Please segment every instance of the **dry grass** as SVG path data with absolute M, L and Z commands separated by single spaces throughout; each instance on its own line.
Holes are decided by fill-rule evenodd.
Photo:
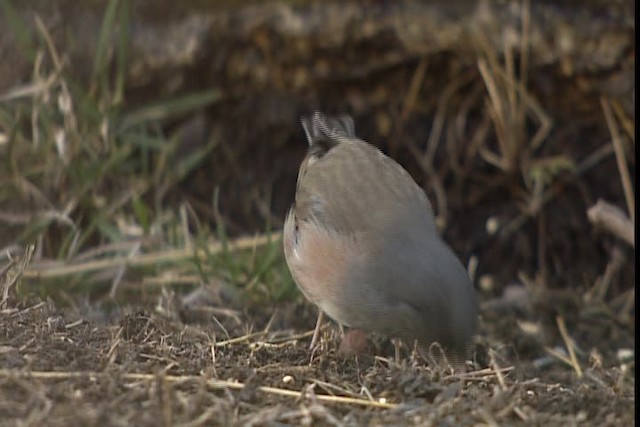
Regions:
M 123 279 L 141 274 L 147 277 L 171 277 L 170 283 L 188 283 L 195 285 L 206 283 L 212 275 L 261 289 L 260 295 L 275 298 L 292 290 L 284 265 L 276 273 L 279 282 L 290 284 L 284 290 L 265 285 L 264 275 L 271 276 L 273 263 L 279 260 L 278 235 L 228 243 L 222 222 L 214 229 L 202 224 L 188 204 L 184 202 L 176 212 L 167 203 L 168 194 L 175 191 L 183 178 L 196 169 L 219 143 L 215 137 L 186 156 L 177 156 L 181 135 L 163 133 L 160 124 L 194 113 L 219 100 L 221 95 L 214 90 L 161 101 L 132 109 L 126 105 L 124 91 L 127 54 L 128 7 L 126 2 L 110 1 L 104 16 L 91 78 L 86 84 L 70 78 L 68 58 L 58 52 L 40 17 L 35 17 L 38 39 L 23 40 L 26 51 L 34 51 L 32 82 L 1 95 L 0 127 L 6 158 L 0 173 L 0 221 L 9 231 L 0 242 L 2 257 L 19 256 L 28 245 L 34 244 L 33 263 L 23 273 L 23 290 L 58 293 L 63 282 L 63 290 L 91 294 L 109 284 L 108 298 L 114 298 Z M 9 2 L 3 5 L 12 17 L 14 30 L 26 34 L 27 23 L 22 23 Z
M 635 360 L 627 355 L 634 345 L 635 291 L 617 286 L 623 271 L 630 271 L 625 244 L 615 240 L 598 278 L 583 274 L 580 283 L 562 283 L 574 299 L 554 292 L 551 275 L 564 267 L 553 246 L 565 243 L 557 218 L 572 217 L 586 225 L 585 212 L 560 208 L 572 185 L 591 195 L 586 176 L 602 169 L 614 157 L 628 216 L 618 208 L 623 227 L 603 226 L 627 241 L 635 220 L 635 192 L 628 148 L 635 145 L 635 123 L 615 101 L 601 99 L 601 109 L 612 140 L 588 145 L 590 153 L 574 158 L 563 146 L 550 143 L 556 124 L 529 86 L 530 2 L 520 2 L 520 29 L 506 29 L 502 55 L 478 33 L 476 67 L 454 75 L 436 96 L 430 133 L 423 143 L 406 137 L 411 117 L 423 107 L 428 59 L 416 61 L 395 121 L 388 151 L 410 152 L 434 195 L 440 230 L 459 234 L 485 222 L 488 230 L 464 241 L 471 252 L 470 272 L 480 285 L 484 309 L 475 357 L 467 372 L 452 372 L 406 355 L 399 364 L 390 361 L 385 341 L 373 339 L 375 357 L 339 358 L 334 327 L 323 327 L 316 352 L 307 352 L 312 313 L 293 298 L 297 293 L 281 256 L 281 235 L 270 227 L 276 220 L 260 182 L 246 196 L 260 206 L 265 232 L 249 237 L 229 237 L 226 223 L 229 212 L 220 212 L 219 189 L 213 188 L 211 200 L 201 201 L 213 214 L 204 220 L 181 194 L 186 177 L 200 169 L 206 157 L 219 154 L 228 160 L 234 176 L 241 174 L 228 142 L 214 135 L 203 146 L 183 156 L 180 132 L 170 125 L 224 100 L 218 91 L 211 90 L 133 107 L 127 103 L 126 80 L 129 14 L 126 1 L 111 0 L 106 9 L 89 82 L 76 81 L 64 52 L 59 52 L 43 22 L 36 17 L 37 34 L 32 37 L 6 0 L 1 3 L 33 64 L 31 81 L 0 95 L 0 328 L 0 390 L 8 399 L 0 404 L 0 417 L 26 423 L 72 424 L 209 425 L 327 424 L 508 425 L 632 422 Z M 491 248 L 487 242 L 501 241 L 506 248 L 489 267 L 515 269 L 501 289 L 495 285 L 499 272 L 488 275 L 481 250 Z M 532 273 L 509 257 L 524 240 L 537 263 Z M 213 287 L 213 303 L 188 291 Z M 519 282 L 517 297 L 507 295 L 510 281 Z M 596 239 L 582 228 L 580 244 Z M 60 309 L 33 297 L 55 298 Z M 452 221 L 464 209 L 469 222 Z M 220 297 L 230 288 L 242 297 Z
M 427 367 L 411 355 L 397 364 L 386 358 L 365 356 L 350 360 L 341 359 L 335 351 L 337 335 L 323 333 L 320 344 L 324 349 L 309 363 L 306 341 L 313 331 L 301 335 L 291 331 L 262 329 L 258 332 L 242 333 L 243 327 L 230 319 L 221 319 L 234 340 L 217 339 L 221 327 L 213 323 L 185 326 L 174 318 L 138 311 L 128 312 L 114 325 L 100 325 L 68 312 L 60 312 L 43 302 L 2 313 L 0 326 L 13 330 L 16 334 L 1 347 L 0 391 L 14 390 L 0 406 L 0 413 L 6 419 L 18 419 L 20 411 L 32 420 L 58 426 L 70 419 L 78 422 L 114 425 L 125 421 L 146 425 L 162 422 L 166 424 L 263 425 L 270 422 L 323 423 L 329 419 L 333 425 L 369 423 L 421 425 L 446 421 L 467 425 L 488 421 L 520 425 L 543 423 L 554 425 L 590 420 L 596 425 L 606 420 L 624 422 L 632 419 L 633 412 L 626 409 L 633 398 L 633 378 L 627 361 L 614 370 L 604 368 L 603 355 L 593 354 L 594 360 L 583 370 L 585 379 L 579 380 L 560 366 L 542 371 L 533 369 L 528 361 L 520 361 L 516 367 L 505 363 L 504 349 L 490 349 L 488 367 L 480 367 L 476 361 L 467 372 L 454 372 L 437 366 Z M 30 390 L 34 397 L 23 401 L 23 389 Z M 584 401 L 599 401 L 599 405 L 584 405 Z M 27 354 L 33 362 L 24 365 Z

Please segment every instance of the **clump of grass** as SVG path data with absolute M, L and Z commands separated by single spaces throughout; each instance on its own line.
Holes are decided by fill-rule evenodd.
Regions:
M 179 132 L 167 133 L 162 124 L 193 114 L 218 101 L 222 95 L 214 89 L 133 107 L 127 104 L 125 91 L 129 40 L 129 6 L 127 1 L 108 1 L 99 35 L 91 75 L 88 82 L 74 80 L 65 54 L 59 52 L 41 19 L 34 15 L 35 31 L 21 18 L 8 0 L 0 3 L 7 21 L 34 66 L 31 81 L 0 95 L 0 149 L 2 161 L 0 168 L 0 226 L 5 237 L 0 239 L 0 248 L 18 253 L 31 244 L 36 245 L 32 265 L 24 274 L 29 289 L 49 293 L 52 289 L 93 294 L 100 288 L 113 297 L 119 289 L 131 289 L 123 284 L 142 283 L 144 277 L 157 276 L 174 277 L 163 284 L 183 283 L 180 278 L 190 277 L 189 285 L 204 283 L 213 275 L 223 276 L 232 282 L 259 288 L 269 297 L 279 297 L 275 280 L 287 282 L 286 272 L 272 268 L 279 263 L 277 236 L 267 239 L 263 248 L 230 244 L 223 232 L 216 236 L 223 242 L 221 248 L 212 244 L 215 235 L 205 226 L 198 226 L 193 237 L 194 220 L 188 221 L 188 205 L 184 204 L 178 211 L 167 205 L 166 196 L 218 146 L 214 135 L 201 147 L 184 156 L 177 155 L 182 140 Z

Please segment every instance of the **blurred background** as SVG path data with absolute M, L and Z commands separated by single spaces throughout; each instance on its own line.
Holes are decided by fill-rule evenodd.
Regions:
M 122 1 L 1 1 L 0 55 L 0 246 L 4 263 L 22 265 L 20 294 L 81 296 L 89 301 L 144 298 L 170 288 L 181 293 L 220 281 L 258 301 L 276 302 L 298 296 L 282 258 L 278 234 L 293 197 L 297 170 L 307 147 L 298 119 L 316 110 L 353 115 L 357 134 L 400 162 L 427 192 L 436 210 L 439 229 L 468 267 L 483 299 L 499 297 L 516 285 L 545 302 L 586 297 L 611 302 L 614 312 L 633 317 L 635 173 L 635 3 L 626 1 L 562 2 L 412 1 L 290 2 Z

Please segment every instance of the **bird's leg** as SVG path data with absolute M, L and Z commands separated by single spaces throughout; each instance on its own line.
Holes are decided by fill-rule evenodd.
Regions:
M 309 349 L 312 350 L 315 346 L 317 342 L 319 335 L 324 315 L 322 310 L 319 310 L 319 312 L 317 320 L 315 329 L 313 334 L 311 343 Z
M 339 354 L 346 357 L 356 356 L 366 353 L 368 345 L 367 336 L 363 330 L 357 329 L 349 329 L 346 333 L 342 331 L 342 336 L 338 351 Z

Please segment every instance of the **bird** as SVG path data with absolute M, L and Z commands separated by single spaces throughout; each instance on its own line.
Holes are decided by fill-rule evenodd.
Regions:
M 417 343 L 425 348 L 437 342 L 451 359 L 464 360 L 468 355 L 477 329 L 478 305 L 474 287 L 464 266 L 438 233 L 431 205 L 424 191 L 404 168 L 377 148 L 356 136 L 353 118 L 348 115 L 327 116 L 319 111 L 300 120 L 310 147 L 299 168 L 294 200 L 285 220 L 283 234 L 283 248 L 286 262 L 294 280 L 304 297 L 320 309 L 311 345 L 315 346 L 324 313 L 337 322 L 350 328 Z

